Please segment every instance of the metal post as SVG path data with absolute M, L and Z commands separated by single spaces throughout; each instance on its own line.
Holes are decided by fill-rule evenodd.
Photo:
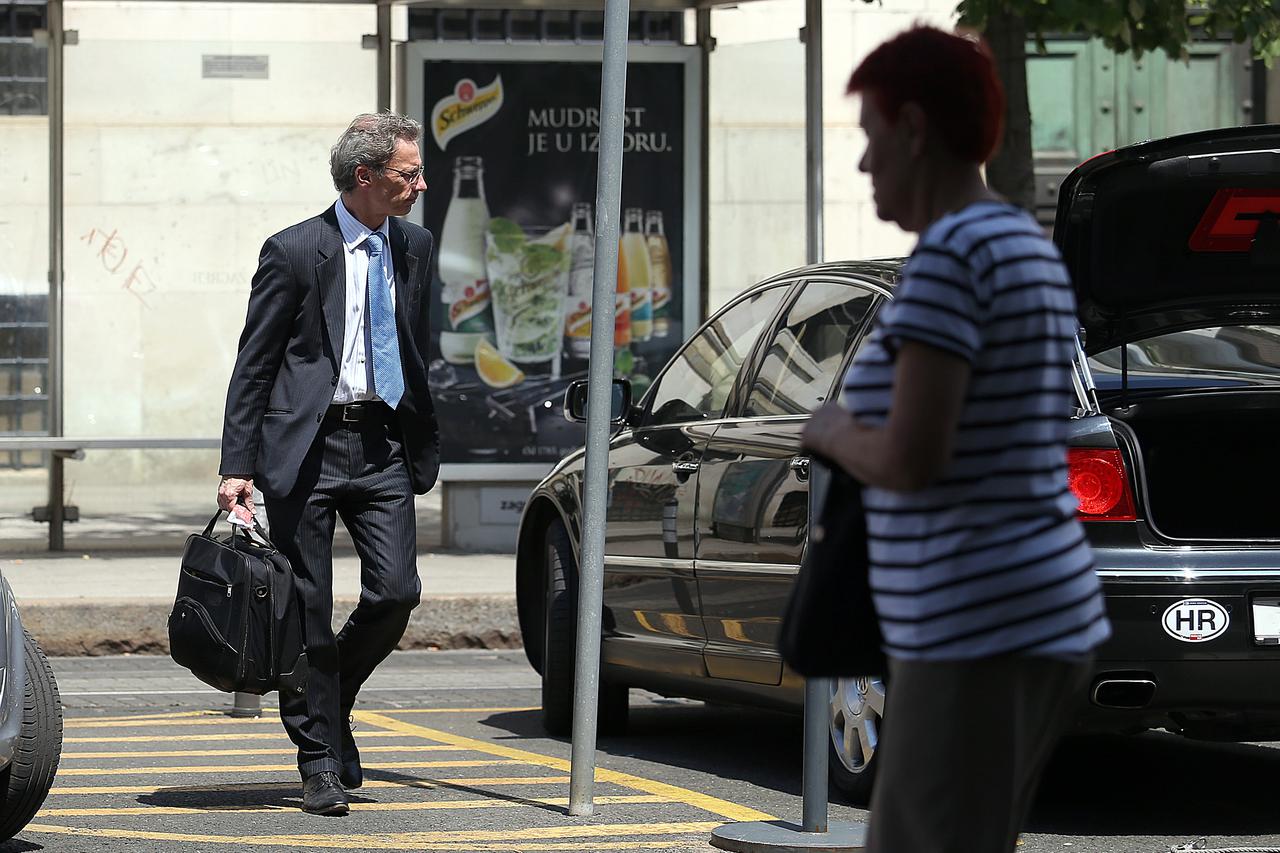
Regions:
M 589 364 L 583 526 L 577 628 L 569 814 L 576 816 L 592 815 L 598 702 L 603 566 L 607 496 L 608 445 L 610 422 L 614 324 L 623 159 L 623 110 L 625 97 L 630 0 L 606 0 L 600 109 L 600 135 L 597 183 L 592 332 Z
M 49 434 L 54 437 L 63 436 L 63 348 L 64 202 L 64 144 L 64 14 L 63 0 L 47 0 L 48 25 L 47 76 L 49 154 L 49 244 L 48 359 L 46 385 L 49 408 Z M 49 551 L 64 550 L 64 457 L 54 451 L 49 458 Z
M 806 0 L 806 20 L 804 33 L 806 92 L 806 253 L 808 264 L 823 261 L 823 84 L 822 61 L 822 0 Z M 805 832 L 826 833 L 828 828 L 827 766 L 830 717 L 830 683 L 828 679 L 814 678 L 806 681 L 804 708 L 803 784 L 802 825 Z
M 233 707 L 227 714 L 234 718 L 256 718 L 261 716 L 261 697 L 255 694 L 236 692 L 233 698 Z
M 805 47 L 806 109 L 806 252 L 808 264 L 823 261 L 823 85 L 822 62 L 822 0 L 806 0 L 806 24 L 803 33 Z
M 843 821 L 827 821 L 827 770 L 830 730 L 831 680 L 823 678 L 807 680 L 805 686 L 803 772 L 803 812 L 801 825 L 785 821 L 757 821 L 726 824 L 712 831 L 711 846 L 740 853 L 796 853 L 807 851 L 834 853 L 865 850 L 866 830 L 864 825 Z M 810 530 L 814 525 L 815 508 L 821 505 L 829 485 L 829 473 L 820 465 L 810 479 Z
M 830 680 L 826 678 L 808 678 L 805 685 L 804 706 L 804 718 L 802 802 L 802 828 L 804 832 L 823 833 L 828 832 L 828 751 L 829 747 L 831 702 Z
M 700 193 L 699 206 L 700 226 L 699 233 L 705 236 L 710 232 L 710 56 L 715 48 L 715 40 L 711 33 L 711 8 L 697 8 L 695 15 L 695 38 L 700 50 L 700 111 L 701 121 L 700 144 Z M 710 253 L 705 250 L 699 253 L 699 317 L 708 316 L 710 280 Z
M 392 57 L 391 34 L 391 4 L 385 0 L 381 0 L 376 9 L 377 61 L 377 109 L 382 112 L 391 108 Z
M 802 781 L 802 826 L 781 821 L 729 823 L 712 831 L 711 846 L 740 853 L 762 853 L 766 851 L 852 851 L 865 849 L 865 828 L 859 825 L 845 822 L 830 823 L 828 819 L 828 756 L 830 732 L 831 680 L 824 678 L 806 679 L 803 720 L 804 734 Z M 800 35 L 805 45 L 806 165 L 806 253 L 809 264 L 823 259 L 823 149 L 822 0 L 805 0 L 806 24 Z M 821 482 L 810 482 L 811 516 L 820 497 Z

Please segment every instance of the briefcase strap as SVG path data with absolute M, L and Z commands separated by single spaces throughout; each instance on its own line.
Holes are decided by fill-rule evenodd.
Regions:
M 253 518 L 254 531 L 264 544 L 273 550 L 278 550 L 270 540 L 256 516 Z M 227 512 L 219 508 L 206 527 L 203 533 L 204 537 L 211 537 L 216 525 Z M 233 549 L 237 546 L 237 536 L 242 536 L 252 543 L 252 539 L 245 530 L 233 524 L 230 544 Z

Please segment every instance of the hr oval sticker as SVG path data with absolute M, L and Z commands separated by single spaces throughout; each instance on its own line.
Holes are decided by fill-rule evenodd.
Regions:
M 1165 632 L 1175 639 L 1183 642 L 1194 643 L 1210 641 L 1224 633 L 1229 625 L 1230 618 L 1226 609 L 1216 602 L 1204 599 L 1184 599 L 1169 606 L 1163 614 L 1162 623 Z

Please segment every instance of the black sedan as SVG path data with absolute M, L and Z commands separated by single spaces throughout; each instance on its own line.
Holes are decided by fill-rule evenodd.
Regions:
M 1273 492 L 1280 477 L 1280 125 L 1210 131 L 1139 144 L 1094 158 L 1078 167 L 1062 185 L 1055 234 L 1076 284 L 1081 325 L 1068 476 L 1097 559 L 1115 635 L 1101 648 L 1081 727 L 1126 732 L 1159 727 L 1200 739 L 1265 739 L 1280 736 L 1280 515 Z M 802 680 L 783 665 L 776 647 L 781 617 L 807 541 L 809 463 L 798 442 L 807 414 L 830 396 L 894 287 L 900 262 L 818 264 L 776 276 L 740 294 L 705 323 L 667 365 L 640 401 L 625 412 L 610 442 L 599 730 L 614 733 L 626 725 L 628 687 L 665 694 L 788 709 L 802 704 Z M 530 663 L 542 674 L 544 725 L 558 735 L 570 730 L 583 454 L 569 455 L 533 492 L 519 527 L 517 587 L 520 619 Z M 864 801 L 870 790 L 886 690 L 876 678 L 834 682 L 831 720 L 832 780 L 847 796 Z M 581 415 L 579 399 L 568 401 L 567 413 Z

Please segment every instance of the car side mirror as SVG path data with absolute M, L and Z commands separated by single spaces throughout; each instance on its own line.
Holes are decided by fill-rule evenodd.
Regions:
M 625 379 L 613 379 L 611 388 L 610 424 L 620 425 L 630 422 L 633 411 L 632 402 L 632 387 L 630 381 Z M 585 423 L 587 419 L 588 380 L 574 380 L 566 389 L 564 403 L 564 414 L 566 419 L 572 422 Z

